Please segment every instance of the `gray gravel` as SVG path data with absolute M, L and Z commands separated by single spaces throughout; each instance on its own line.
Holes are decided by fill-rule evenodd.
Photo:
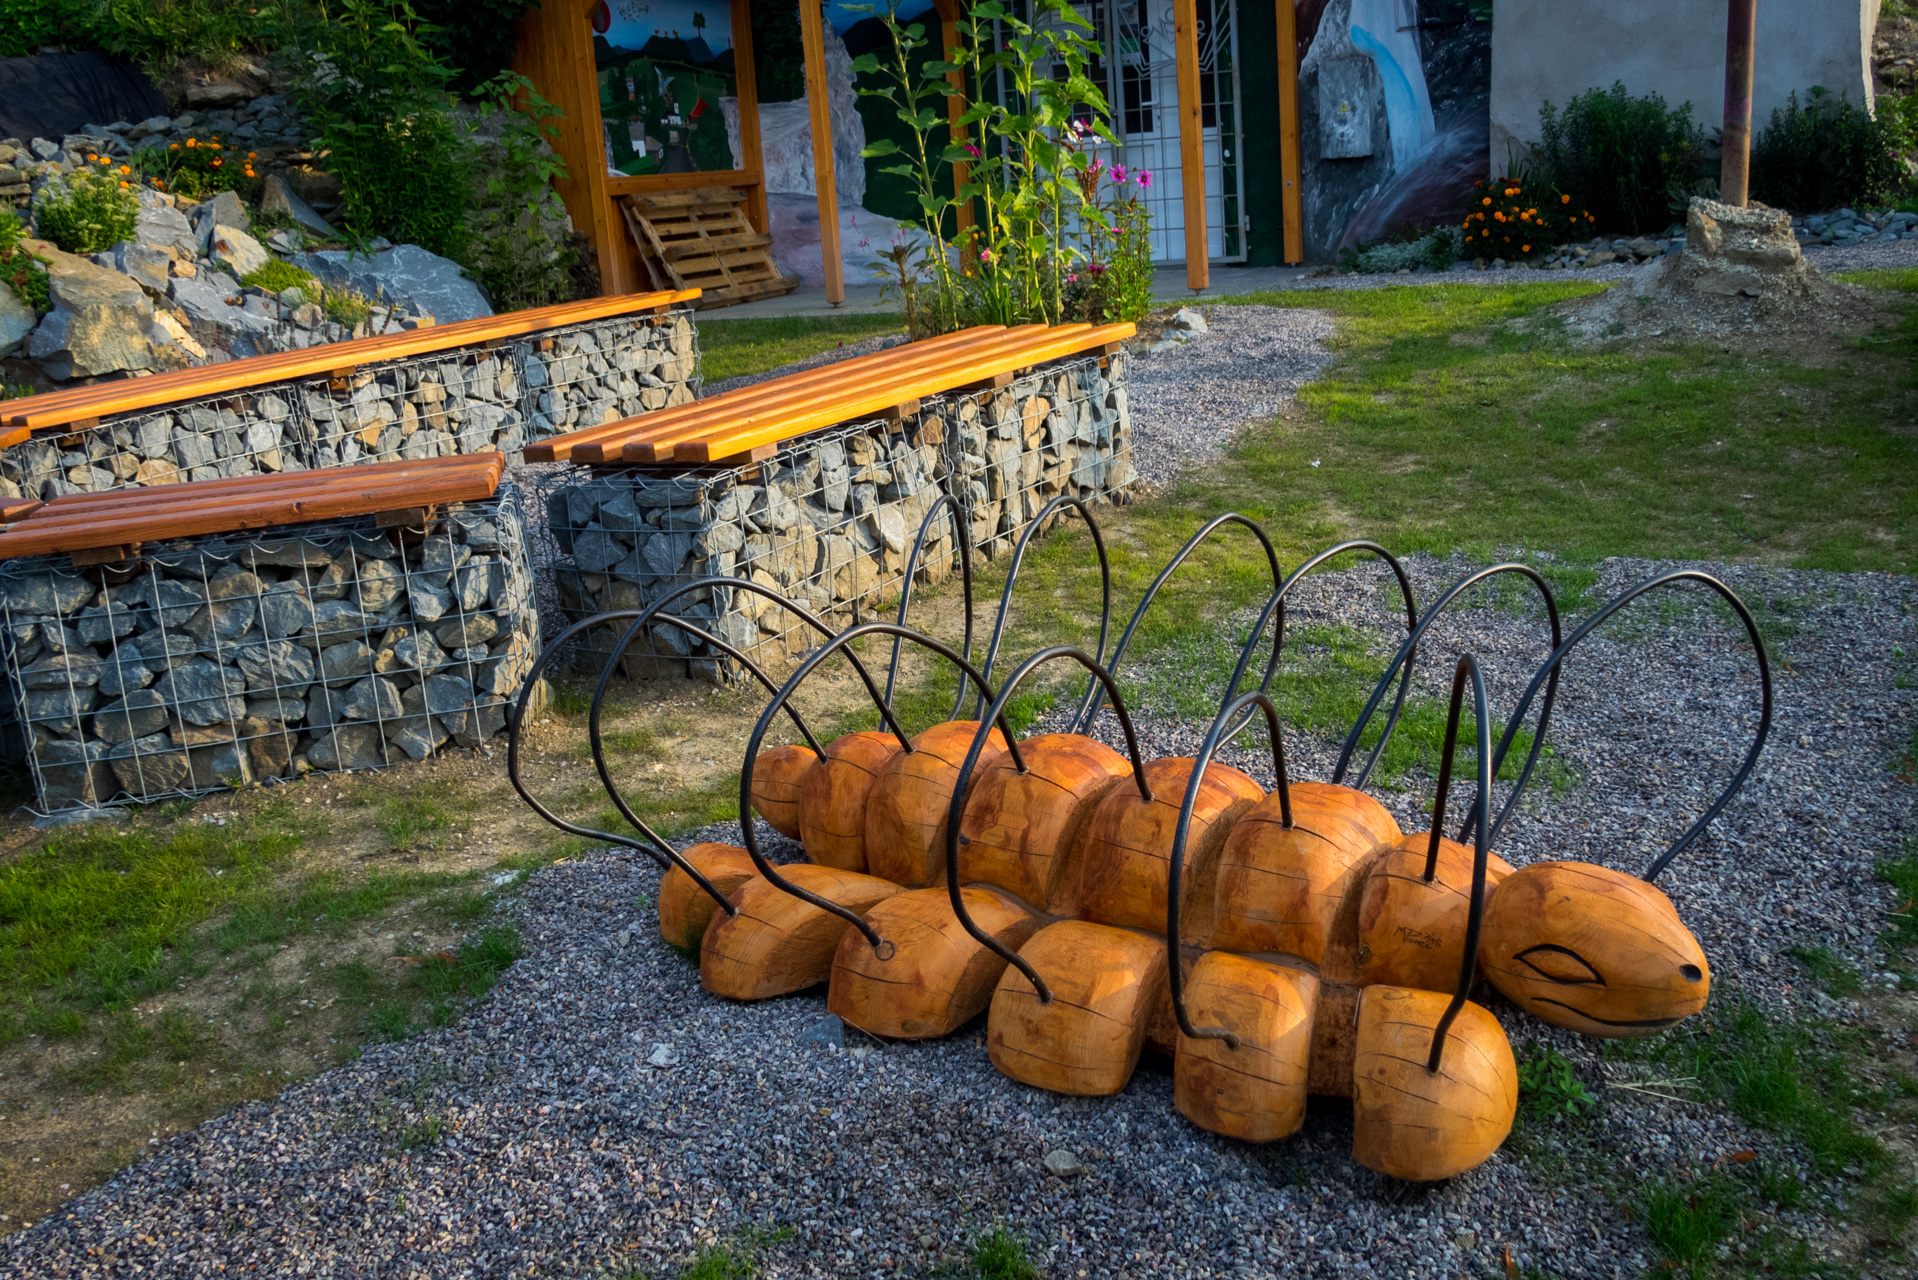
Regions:
M 1617 1206 L 1648 1179 L 1704 1169 L 1726 1152 L 1754 1147 L 1766 1165 L 1803 1166 L 1788 1144 L 1741 1127 L 1715 1108 L 1602 1087 L 1645 1074 L 1493 1001 L 1518 1046 L 1538 1038 L 1567 1051 L 1606 1104 L 1597 1120 L 1577 1126 L 1530 1124 L 1482 1168 L 1432 1187 L 1392 1183 L 1352 1163 L 1348 1107 L 1317 1100 L 1300 1136 L 1262 1148 L 1202 1134 L 1175 1114 L 1166 1063 L 1149 1059 L 1119 1097 L 1076 1101 L 1016 1085 L 989 1068 L 977 1024 L 944 1041 L 879 1043 L 849 1031 L 845 1051 L 803 1047 L 800 1036 L 824 1014 L 820 992 L 742 1006 L 703 993 L 694 968 L 659 943 L 647 905 L 659 877 L 649 863 L 610 851 L 540 871 L 503 910 L 519 922 L 529 951 L 480 1010 L 453 1027 L 368 1051 L 359 1061 L 206 1124 L 4 1244 L 0 1275 L 267 1273 L 324 1276 L 673 1275 L 700 1242 L 779 1222 L 795 1233 L 760 1253 L 764 1277 L 928 1276 L 957 1261 L 973 1233 L 1001 1224 L 1027 1236 L 1046 1277 L 1454 1276 L 1501 1274 L 1503 1252 L 1562 1277 L 1638 1277 L 1654 1262 L 1647 1240 Z M 1869 864 L 1913 829 L 1912 797 L 1883 768 L 1912 731 L 1912 694 L 1894 687 L 1894 646 L 1914 651 L 1914 588 L 1901 578 L 1725 568 L 1736 587 L 1787 620 L 1776 735 L 1755 782 L 1665 884 L 1709 951 L 1722 1003 L 1739 991 L 1782 1006 L 1803 1006 L 1806 987 L 1786 947 L 1830 944 L 1880 980 L 1869 940 L 1887 903 Z M 1748 659 L 1708 608 L 1646 608 L 1578 657 L 1554 739 L 1575 780 L 1562 795 L 1541 794 L 1500 845 L 1513 862 L 1574 855 L 1631 867 L 1677 828 L 1735 756 L 1755 714 Z M 1423 693 L 1436 697 L 1458 644 L 1482 654 L 1498 701 L 1508 704 L 1543 643 L 1540 621 L 1489 606 L 1447 617 L 1428 646 Z M 1377 572 L 1363 567 L 1310 584 L 1291 625 L 1350 625 L 1392 644 Z M 1191 750 L 1201 726 L 1163 713 L 1171 683 L 1148 679 L 1141 720 L 1149 754 Z M 1290 745 L 1298 776 L 1327 777 L 1333 743 L 1306 734 Z M 1427 788 L 1411 779 L 1383 796 L 1410 828 Z M 1419 558 L 1413 565 L 1424 598 L 1465 565 Z M 1657 565 L 1606 561 L 1598 591 L 1637 580 Z M 1043 1157 L 1067 1148 L 1091 1169 L 1070 1181 L 1046 1172 Z M 1788 1217 L 1783 1225 L 1824 1250 L 1817 1219 Z M 433 1118 L 445 1136 L 404 1150 L 406 1134 Z M 1160 665 L 1189 675 L 1203 644 Z M 1247 751 L 1235 758 L 1262 779 L 1270 767 Z M 1846 1188 L 1814 1181 L 1813 1194 L 1843 1198 Z

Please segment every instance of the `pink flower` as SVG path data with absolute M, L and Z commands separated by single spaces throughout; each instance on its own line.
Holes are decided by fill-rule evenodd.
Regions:
M 992 251 L 988 249 L 981 249 L 979 256 L 981 263 L 991 264 L 993 258 Z
M 969 143 L 963 145 L 963 149 L 971 156 L 975 158 L 981 158 L 983 154 L 981 150 L 976 146 Z
M 1138 186 L 1142 189 L 1150 188 L 1152 181 L 1152 175 L 1150 170 L 1139 170 L 1135 176 L 1135 180 Z
M 1122 185 L 1128 181 L 1129 172 L 1125 165 L 1118 163 L 1113 163 L 1110 173 L 1112 183 Z

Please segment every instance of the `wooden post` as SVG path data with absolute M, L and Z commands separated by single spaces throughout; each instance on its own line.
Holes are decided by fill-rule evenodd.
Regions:
M 758 114 L 756 80 L 751 33 L 750 0 L 732 0 L 731 13 L 735 62 L 736 98 L 738 102 L 742 168 L 753 176 L 754 184 L 748 189 L 747 214 L 754 231 L 763 234 L 769 232 L 767 202 L 764 183 L 763 160 Z
M 959 45 L 957 0 L 936 0 L 936 8 L 940 21 L 941 55 L 950 61 L 950 51 Z M 967 126 L 961 122 L 967 106 L 964 97 L 948 97 L 947 104 L 950 142 L 956 146 L 967 141 Z M 956 227 L 961 233 L 973 226 L 972 201 L 967 201 L 956 208 Z M 956 161 L 951 168 L 955 195 L 969 180 L 970 164 Z M 964 91 L 964 76 L 960 70 L 947 72 L 947 83 L 953 90 Z
M 1282 179 L 1283 260 L 1289 264 L 1304 261 L 1296 24 L 1296 0 L 1276 0 Z
M 1198 58 L 1196 0 L 1174 0 L 1175 36 L 1177 63 L 1177 109 L 1179 121 L 1187 285 L 1196 292 L 1209 286 L 1209 279 L 1203 141 L 1202 135 L 1203 117 Z
M 1755 0 L 1729 0 L 1723 122 L 1721 145 L 1721 201 L 1736 207 L 1747 206 L 1748 197 L 1755 40 Z
M 810 119 L 820 233 L 820 242 L 828 302 L 836 307 L 844 302 L 843 266 L 840 255 L 835 176 L 828 91 L 823 46 L 822 0 L 800 0 L 799 6 L 804 54 L 805 80 Z

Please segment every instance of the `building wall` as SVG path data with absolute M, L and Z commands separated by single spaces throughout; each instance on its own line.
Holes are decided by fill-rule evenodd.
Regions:
M 1673 105 L 1688 101 L 1707 132 L 1722 125 L 1727 5 L 1725 0 L 1499 0 L 1494 10 L 1491 79 L 1491 167 L 1500 173 L 1514 144 L 1520 149 L 1539 140 L 1539 109 L 1547 99 L 1560 105 L 1583 91 L 1622 82 L 1634 96 L 1656 92 Z M 1758 5 L 1753 127 L 1760 130 L 1791 93 L 1819 87 L 1871 103 L 1870 48 L 1880 0 L 1766 0 Z

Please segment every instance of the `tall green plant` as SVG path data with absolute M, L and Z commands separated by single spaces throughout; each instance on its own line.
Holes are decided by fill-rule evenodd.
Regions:
M 1881 97 L 1877 114 L 1821 88 L 1813 88 L 1805 105 L 1792 93 L 1785 107 L 1774 110 L 1770 122 L 1754 142 L 1750 162 L 1751 196 L 1773 206 L 1801 212 L 1831 209 L 1842 205 L 1888 199 L 1909 183 L 1900 153 L 1911 145 L 1908 100 Z
M 472 232 L 465 264 L 486 290 L 498 310 L 511 310 L 563 302 L 570 295 L 570 276 L 576 251 L 562 240 L 566 226 L 550 210 L 551 180 L 567 176 L 566 167 L 546 142 L 547 123 L 564 117 L 560 110 L 537 93 L 530 79 L 508 70 L 493 78 L 479 90 L 481 118 L 498 129 L 484 174 L 484 197 L 471 214 Z
M 466 133 L 452 115 L 448 86 L 454 75 L 423 41 L 433 29 L 419 20 L 406 0 L 313 0 L 289 26 L 287 43 L 296 51 L 296 97 L 322 148 L 331 153 L 324 166 L 340 179 L 347 225 L 355 235 L 415 243 L 443 256 L 462 260 L 469 243 Z
M 1702 127 L 1693 120 L 1689 101 L 1673 109 L 1657 93 L 1633 98 L 1620 82 L 1608 90 L 1594 89 L 1571 99 L 1561 111 L 1547 100 L 1540 112 L 1541 141 L 1533 156 L 1542 183 L 1568 195 L 1593 214 L 1600 232 L 1657 232 L 1672 221 L 1674 203 L 1693 193 L 1703 171 L 1705 155 Z

